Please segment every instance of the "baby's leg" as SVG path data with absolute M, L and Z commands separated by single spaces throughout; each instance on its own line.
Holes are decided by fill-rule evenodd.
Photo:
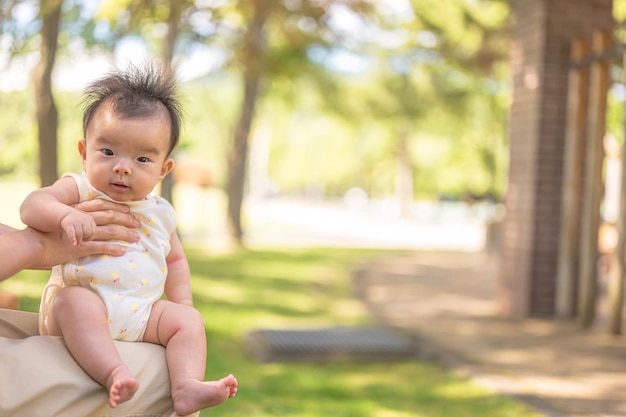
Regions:
M 206 365 L 206 340 L 204 322 L 199 312 L 192 307 L 160 300 L 153 307 L 144 337 L 144 341 L 161 344 L 166 347 L 166 355 L 172 388 L 172 396 L 176 412 L 180 415 L 187 415 L 209 407 L 218 405 L 235 396 L 237 389 L 238 383 L 234 376 L 230 375 L 215 381 L 204 381 Z
M 134 376 L 121 359 L 112 339 L 106 318 L 106 309 L 101 299 L 93 292 L 85 288 L 74 286 L 61 289 L 55 297 L 48 311 L 47 328 L 49 335 L 63 336 L 70 352 L 76 361 L 91 377 L 109 390 L 109 406 L 114 408 L 133 397 L 139 386 L 138 382 Z

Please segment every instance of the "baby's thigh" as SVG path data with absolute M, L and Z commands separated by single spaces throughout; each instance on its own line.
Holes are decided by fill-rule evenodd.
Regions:
M 65 324 L 69 324 L 75 328 L 80 329 L 81 326 L 88 328 L 98 321 L 106 320 L 106 308 L 100 297 L 92 291 L 86 288 L 78 286 L 68 286 L 58 291 L 54 297 L 48 309 L 46 320 L 47 335 L 58 336 L 62 335 L 62 329 Z
M 144 342 L 157 343 L 166 346 L 172 336 L 179 332 L 186 332 L 200 333 L 204 334 L 204 320 L 199 312 L 193 307 L 176 303 L 166 300 L 158 300 L 152 308 L 144 337 Z

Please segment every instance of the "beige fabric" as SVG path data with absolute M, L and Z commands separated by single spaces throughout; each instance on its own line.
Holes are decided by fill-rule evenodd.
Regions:
M 38 335 L 47 335 L 47 328 L 46 324 L 48 312 L 48 308 L 51 304 L 58 291 L 64 287 L 61 265 L 58 265 L 54 267 L 53 266 L 49 280 L 43 290 L 38 317 Z
M 164 348 L 158 345 L 139 342 L 115 342 L 121 356 L 140 381 L 140 389 L 132 400 L 114 409 L 107 407 L 108 397 L 105 389 L 89 377 L 76 363 L 67 350 L 62 337 L 38 336 L 38 315 L 34 313 L 0 309 L 0 395 L 0 416 L 31 417 L 107 417 L 111 416 L 176 417 L 171 400 L 169 378 L 166 365 Z

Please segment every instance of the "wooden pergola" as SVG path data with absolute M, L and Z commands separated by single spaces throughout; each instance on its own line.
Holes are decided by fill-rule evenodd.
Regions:
M 562 318 L 576 315 L 581 326 L 587 328 L 592 325 L 596 312 L 598 261 L 598 245 L 604 184 L 603 176 L 604 144 L 606 125 L 607 96 L 610 85 L 610 67 L 616 51 L 613 47 L 612 31 L 600 30 L 593 33 L 591 40 L 579 39 L 573 41 L 571 47 L 571 66 L 569 71 L 568 100 L 562 199 L 561 208 L 561 227 L 556 287 L 556 314 Z M 623 228 L 626 205 L 622 203 L 617 221 L 619 240 L 611 258 L 610 291 L 610 330 L 614 333 L 621 333 L 621 321 L 623 300 L 624 238 Z M 621 200 L 625 200 L 623 190 Z
M 614 25 L 611 0 L 511 0 L 513 19 L 511 57 L 513 95 L 509 126 L 510 152 L 509 183 L 505 200 L 506 214 L 503 221 L 500 254 L 500 300 L 503 314 L 512 317 L 576 318 L 583 327 L 589 327 L 593 321 L 596 307 L 597 289 L 598 233 L 600 225 L 600 206 L 603 193 L 603 142 L 605 134 L 607 94 L 610 84 L 610 64 L 615 55 L 612 39 Z M 623 259 L 614 258 L 611 285 L 611 332 L 621 332 Z M 615 253 L 623 256 L 624 237 L 620 236 L 618 247 Z M 622 213 L 618 230 L 624 229 Z

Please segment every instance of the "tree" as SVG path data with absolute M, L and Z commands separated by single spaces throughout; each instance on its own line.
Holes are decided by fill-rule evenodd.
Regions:
M 51 185 L 58 178 L 57 165 L 57 142 L 58 112 L 54 97 L 52 85 L 52 75 L 58 51 L 63 46 L 59 46 L 59 34 L 63 20 L 64 8 L 68 9 L 69 13 L 75 13 L 81 6 L 75 2 L 59 0 L 42 0 L 29 2 L 16 0 L 9 2 L 3 2 L 0 8 L 0 23 L 3 32 L 10 32 L 12 40 L 11 52 L 12 56 L 31 51 L 31 46 L 35 40 L 39 41 L 37 48 L 39 52 L 39 60 L 33 71 L 32 76 L 35 98 L 35 113 L 37 124 L 37 133 L 39 149 L 39 172 L 41 186 Z M 38 10 L 32 21 L 24 21 L 24 17 L 16 18 L 12 14 L 19 8 Z M 70 22 L 75 26 L 86 26 L 84 22 Z
M 339 7 L 350 13 L 363 14 L 373 11 L 370 1 L 364 0 L 329 0 L 325 1 L 309 0 L 295 1 L 255 0 L 248 2 L 235 2 L 232 7 L 246 24 L 238 30 L 240 46 L 236 47 L 231 64 L 242 68 L 241 73 L 243 96 L 239 113 L 239 117 L 233 130 L 233 138 L 228 158 L 228 178 L 227 182 L 229 231 L 235 243 L 242 245 L 244 234 L 241 218 L 241 212 L 245 191 L 245 182 L 247 171 L 248 143 L 258 102 L 271 80 L 283 76 L 299 77 L 308 76 L 320 80 L 320 71 L 308 54 L 312 46 L 337 44 L 342 42 L 344 37 L 332 17 Z
M 266 43 L 264 27 L 270 12 L 270 0 L 254 0 L 252 4 L 252 11 L 248 21 L 245 36 L 245 42 L 242 55 L 243 71 L 243 96 L 239 118 L 234 129 L 231 149 L 228 155 L 228 181 L 227 185 L 228 203 L 228 217 L 231 236 L 241 245 L 243 235 L 243 231 L 241 219 L 241 209 L 244 196 L 244 189 L 248 148 L 248 139 L 259 93 L 260 86 L 263 76 L 263 65 Z
M 385 4 L 371 0 L 256 0 L 242 2 L 231 0 L 200 2 L 188 0 L 106 0 L 100 4 L 96 23 L 106 19 L 110 25 L 105 35 L 88 39 L 112 49 L 118 40 L 130 34 L 140 35 L 161 56 L 165 62 L 176 63 L 176 57 L 188 44 L 201 43 L 223 51 L 225 70 L 239 74 L 241 98 L 227 159 L 228 222 L 233 240 L 241 245 L 244 235 L 240 211 L 245 197 L 249 140 L 258 108 L 268 93 L 280 85 L 289 85 L 291 79 L 308 79 L 327 100 L 329 108 L 348 114 L 344 108 L 357 107 L 342 97 L 338 84 L 346 81 L 334 75 L 330 58 L 344 51 L 379 62 L 373 81 L 383 87 L 372 90 L 372 96 L 363 100 L 357 114 L 365 120 L 384 120 L 396 134 L 398 160 L 402 163 L 405 180 L 401 188 L 410 190 L 415 160 L 407 157 L 416 132 L 424 129 L 422 121 L 436 110 L 461 118 L 469 115 L 472 101 L 467 98 L 486 83 L 473 81 L 491 78 L 493 65 L 501 59 L 502 6 L 505 2 L 474 2 L 455 0 L 412 0 L 412 7 L 400 13 L 390 13 Z M 391 34 L 403 41 L 391 45 L 383 41 Z M 490 164 L 492 159 L 486 146 L 484 160 Z M 93 24 L 84 28 L 93 32 Z
M 358 57 L 365 63 L 358 71 L 345 74 L 337 70 L 333 92 L 324 91 L 327 110 L 343 116 L 352 125 L 366 126 L 369 131 L 378 130 L 376 152 L 360 155 L 365 174 L 354 180 L 369 191 L 380 192 L 380 180 L 385 180 L 385 193 L 393 183 L 401 213 L 408 214 L 415 190 L 434 193 L 445 183 L 448 189 L 453 182 L 447 178 L 461 163 L 471 167 L 470 174 L 453 177 L 455 189 L 496 195 L 504 179 L 500 163 L 503 145 L 505 136 L 503 116 L 508 103 L 500 97 L 506 94 L 506 72 L 501 70 L 507 63 L 507 38 L 504 32 L 508 9 L 503 2 L 473 2 L 454 0 L 415 0 L 402 9 L 392 10 L 381 5 L 375 19 L 366 20 L 342 43 L 334 43 L 317 51 L 321 61 L 332 61 L 333 57 L 345 52 Z M 448 143 L 448 157 L 435 168 L 429 158 L 420 155 L 433 139 Z M 485 170 L 490 173 L 491 179 L 484 180 Z M 355 151 L 362 145 L 355 141 Z M 451 162 L 443 170 L 441 164 Z M 424 167 L 424 159 L 431 166 Z
M 37 134 L 39 149 L 39 178 L 42 186 L 51 185 L 57 178 L 57 139 L 58 113 L 53 94 L 51 78 L 58 47 L 58 37 L 61 19 L 63 0 L 41 0 L 38 5 L 38 12 L 34 21 L 25 21 L 17 18 L 13 15 L 20 6 L 36 8 L 37 3 L 27 4 L 16 1 L 3 2 L 0 8 L 0 24 L 1 32 L 9 33 L 12 41 L 11 50 L 11 58 L 25 52 L 29 52 L 29 47 L 38 33 L 39 60 L 32 74 L 35 98 L 35 113 L 37 124 Z
M 36 115 L 38 126 L 39 160 L 39 171 L 42 186 L 50 185 L 58 178 L 57 167 L 57 139 L 58 113 L 52 91 L 52 82 L 51 77 L 57 51 L 57 41 L 61 19 L 61 11 L 64 0 L 41 0 L 39 14 L 42 24 L 40 34 L 41 41 L 40 50 L 40 59 L 33 73 L 33 82 L 35 91 L 36 109 Z
M 500 116 L 505 110 L 505 105 L 494 99 L 494 86 L 501 90 L 504 80 L 502 66 L 506 64 L 508 55 L 507 38 L 504 33 L 508 10 L 504 2 L 473 2 L 453 0 L 412 0 L 411 12 L 400 15 L 387 14 L 380 22 L 380 29 L 395 38 L 395 42 L 390 42 L 390 47 L 375 42 L 370 53 L 377 57 L 380 84 L 384 90 L 368 101 L 371 110 L 394 125 L 397 132 L 399 172 L 408 178 L 407 172 L 412 170 L 415 162 L 400 156 L 409 151 L 411 138 L 429 130 L 425 120 L 433 119 L 433 113 L 439 113 L 438 136 L 472 137 L 470 129 L 481 129 L 480 135 L 487 135 L 490 140 L 494 140 L 494 124 L 504 124 Z M 486 170 L 495 175 L 495 160 L 499 147 L 477 142 L 472 145 L 478 149 Z M 497 187 L 493 177 L 488 187 L 490 193 L 494 194 Z M 413 199 L 411 195 L 405 195 L 400 198 L 405 204 Z M 462 148 L 463 141 L 459 139 L 455 148 Z M 381 93 L 386 99 L 381 103 L 380 97 Z M 411 192 L 410 188 L 405 186 L 405 193 Z M 505 132 L 500 131 L 502 141 Z

